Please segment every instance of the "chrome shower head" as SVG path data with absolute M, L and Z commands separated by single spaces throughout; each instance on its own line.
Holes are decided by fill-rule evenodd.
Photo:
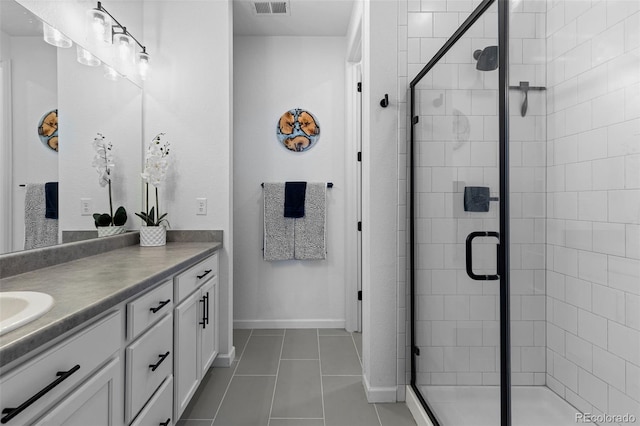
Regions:
M 485 48 L 474 51 L 473 56 L 477 61 L 476 68 L 481 71 L 490 71 L 494 70 L 498 68 L 498 46 L 488 46 Z

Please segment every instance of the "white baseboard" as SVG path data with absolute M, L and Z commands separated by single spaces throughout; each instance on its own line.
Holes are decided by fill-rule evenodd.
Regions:
M 381 387 L 371 387 L 366 376 L 363 374 L 363 382 L 367 399 L 369 403 L 379 403 L 396 402 L 397 392 L 397 386 Z
M 280 320 L 234 320 L 234 328 L 241 329 L 282 329 L 325 328 L 332 328 L 345 329 L 345 319 L 306 319 L 292 320 L 282 319 Z
M 424 410 L 420 402 L 414 392 L 411 386 L 406 386 L 406 403 L 415 421 L 418 426 L 434 426 L 427 414 Z
M 231 366 L 235 358 L 235 346 L 232 346 L 232 350 L 227 354 L 218 354 L 213 363 L 214 368 L 215 367 L 221 367 L 226 368 Z

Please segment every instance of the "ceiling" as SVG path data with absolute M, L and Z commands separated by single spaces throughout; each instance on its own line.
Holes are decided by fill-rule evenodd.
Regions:
M 257 14 L 253 0 L 233 0 L 234 35 L 249 36 L 345 36 L 346 34 L 355 0 L 287 0 L 287 14 Z M 262 3 L 267 0 L 257 0 Z M 274 0 L 281 2 L 285 0 Z
M 0 0 L 0 30 L 11 36 L 42 36 L 42 26 L 41 21 L 30 12 L 16 2 L 12 1 Z

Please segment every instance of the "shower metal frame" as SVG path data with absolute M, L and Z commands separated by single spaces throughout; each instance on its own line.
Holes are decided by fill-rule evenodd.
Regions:
M 434 425 L 441 426 L 422 394 L 416 383 L 416 358 L 419 354 L 419 349 L 416 344 L 415 327 L 415 226 L 414 171 L 415 167 L 414 158 L 415 126 L 419 119 L 415 114 L 415 87 L 421 80 L 443 57 L 490 6 L 497 2 L 498 6 L 498 41 L 499 103 L 498 107 L 499 131 L 499 229 L 498 260 L 500 320 L 500 409 L 501 426 L 511 426 L 511 355 L 510 332 L 510 267 L 509 244 L 510 240 L 509 227 L 509 76 L 509 0 L 483 0 L 410 83 L 410 119 L 411 123 L 410 138 L 410 227 L 410 295 L 411 380 L 410 385 Z

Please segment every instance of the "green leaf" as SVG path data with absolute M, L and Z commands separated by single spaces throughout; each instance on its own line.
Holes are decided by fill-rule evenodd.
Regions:
M 127 215 L 126 210 L 121 205 L 116 211 L 114 215 L 113 220 L 114 225 L 119 226 L 121 226 L 125 224 L 127 220 Z
M 100 214 L 97 213 L 93 215 L 95 222 L 96 227 L 99 227 L 110 226 L 112 222 L 111 217 L 110 215 L 106 213 Z

